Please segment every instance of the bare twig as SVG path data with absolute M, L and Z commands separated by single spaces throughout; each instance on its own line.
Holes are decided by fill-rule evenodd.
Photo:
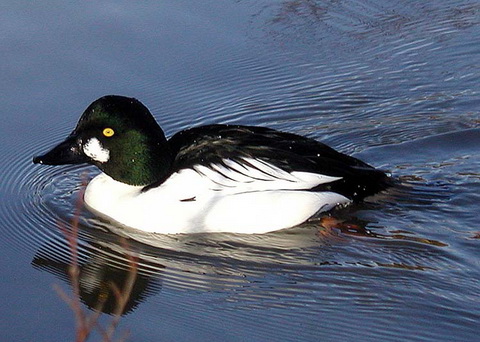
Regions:
M 121 289 L 111 281 L 109 285 L 116 299 L 116 305 L 111 322 L 106 328 L 102 327 L 98 321 L 107 298 L 102 298 L 97 304 L 92 313 L 88 313 L 82 306 L 80 298 L 80 275 L 78 243 L 79 222 L 81 209 L 83 206 L 83 198 L 87 182 L 83 181 L 79 192 L 75 209 L 75 213 L 71 223 L 71 229 L 67 229 L 64 223 L 59 222 L 58 226 L 65 238 L 68 244 L 70 252 L 70 263 L 68 269 L 68 273 L 72 289 L 72 294 L 68 294 L 56 284 L 54 288 L 60 298 L 66 302 L 74 314 L 76 327 L 75 342 L 85 342 L 95 328 L 102 336 L 104 342 L 112 342 L 114 334 L 118 326 L 121 316 L 124 312 L 131 295 L 136 280 L 138 268 L 138 258 L 126 252 L 129 263 L 129 273 L 124 285 Z M 124 249 L 128 251 L 128 244 L 126 240 L 122 240 Z M 127 331 L 119 341 L 126 341 L 128 335 Z

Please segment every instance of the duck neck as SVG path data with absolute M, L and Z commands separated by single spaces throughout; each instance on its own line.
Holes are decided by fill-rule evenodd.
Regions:
M 111 150 L 109 162 L 103 164 L 97 165 L 101 170 L 114 179 L 123 183 L 136 186 L 147 186 L 165 179 L 169 176 L 173 162 L 172 151 L 162 131 L 161 134 L 155 137 L 147 137 L 137 134 L 132 134 L 129 138 L 125 140 L 125 145 L 116 149 L 117 153 Z

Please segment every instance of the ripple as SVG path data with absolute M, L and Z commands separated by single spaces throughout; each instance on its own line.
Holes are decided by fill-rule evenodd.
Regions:
M 75 215 L 80 214 L 79 255 L 88 276 L 97 285 L 102 282 L 92 276 L 93 270 L 106 269 L 116 274 L 121 271 L 128 271 L 128 255 L 138 256 L 140 273 L 144 281 L 154 284 L 147 288 L 154 292 L 166 287 L 178 291 L 223 291 L 229 299 L 235 293 L 236 302 L 241 306 L 262 305 L 281 307 L 308 305 L 311 298 L 302 296 L 303 291 L 314 293 L 321 290 L 315 287 L 331 277 L 342 269 L 353 269 L 362 274 L 365 268 L 377 268 L 381 270 L 417 271 L 434 270 L 446 267 L 456 259 L 446 252 L 439 253 L 434 243 L 428 239 L 403 233 L 383 234 L 377 226 L 375 234 L 366 234 L 364 240 L 352 240 L 352 234 L 317 234 L 322 228 L 314 221 L 297 228 L 272 234 L 260 235 L 209 234 L 203 235 L 169 236 L 149 234 L 113 226 L 94 217 L 85 210 L 77 211 L 78 197 L 85 177 L 90 178 L 96 172 L 90 167 L 69 166 L 55 167 L 43 167 L 31 164 L 31 156 L 13 153 L 6 156 L 9 161 L 4 174 L 6 181 L 1 190 L 10 200 L 1 207 L 5 230 L 2 236 L 2 242 L 23 250 L 38 250 L 37 264 L 60 273 L 65 271 L 66 267 L 58 269 L 60 264 L 66 266 L 70 261 L 71 251 L 59 226 L 71 229 Z M 37 148 L 42 151 L 50 147 L 52 142 L 64 135 L 63 129 L 49 132 L 49 138 L 39 140 Z M 426 191 L 423 196 L 430 201 L 434 200 L 435 193 Z M 288 298 L 281 303 L 275 303 L 276 296 Z M 351 218 L 355 213 L 354 207 L 345 217 Z M 364 250 L 376 250 L 374 258 Z M 26 146 L 19 145 L 19 150 L 28 151 Z
M 232 2 L 212 12 L 209 6 L 186 4 L 97 8 L 89 12 L 63 9 L 56 14 L 83 13 L 78 19 L 91 29 L 80 36 L 71 30 L 71 15 L 57 15 L 36 33 L 65 32 L 62 36 L 41 33 L 44 44 L 38 44 L 38 35 L 15 29 L 15 18 L 21 23 L 34 22 L 51 12 L 42 10 L 32 22 L 27 11 L 8 22 L 17 42 L 6 65 L 12 99 L 5 104 L 4 113 L 15 113 L 14 127 L 0 137 L 2 149 L 0 195 L 0 245 L 5 252 L 14 249 L 5 262 L 23 255 L 32 260 L 32 266 L 69 284 L 72 250 L 64 231 L 73 231 L 79 218 L 78 247 L 82 301 L 93 309 L 113 282 L 120 288 L 131 275 L 133 262 L 138 273 L 125 314 L 136 313 L 127 319 L 137 340 L 187 340 L 286 340 L 435 340 L 474 339 L 478 320 L 478 205 L 480 201 L 478 87 L 479 5 L 471 1 L 409 1 L 330 1 Z M 109 88 L 140 99 L 148 106 L 169 135 L 192 126 L 213 123 L 230 123 L 267 126 L 320 139 L 345 153 L 355 153 L 370 164 L 389 170 L 399 182 L 395 187 L 363 203 L 330 212 L 328 217 L 338 222 L 328 227 L 321 218 L 292 229 L 264 235 L 217 234 L 166 236 L 144 233 L 115 226 L 78 207 L 83 183 L 99 171 L 89 167 L 70 166 L 52 167 L 32 165 L 31 155 L 44 152 L 67 135 L 75 118 L 52 113 L 81 102 L 50 95 L 65 92 L 77 98 Z M 32 114 L 48 117 L 56 124 L 25 130 L 28 115 L 22 116 L 22 108 L 37 106 L 39 101 L 50 101 L 50 111 Z M 19 51 L 30 45 L 49 62 L 37 58 L 23 71 Z M 193 24 L 201 28 L 200 35 L 212 33 L 204 42 L 189 38 Z M 39 305 L 54 305 L 48 311 L 62 314 L 66 307 L 40 301 Z M 47 291 L 33 281 L 26 294 Z M 28 298 L 11 283 L 4 291 Z M 40 308 L 21 307 L 28 316 Z M 112 313 L 112 304 L 105 303 L 104 312 Z M 49 77 L 61 71 L 69 77 Z M 52 279 L 38 271 L 38 279 Z M 45 330 L 62 329 L 57 323 Z M 13 276 L 25 277 L 20 268 Z M 96 25 L 101 16 L 105 25 Z M 80 39 L 65 40 L 66 35 Z M 23 97 L 16 89 L 25 89 Z
M 186 80 L 189 85 L 198 84 L 198 90 L 180 89 L 176 96 L 187 97 L 190 102 L 179 117 L 165 118 L 167 131 L 174 131 L 197 124 L 217 121 L 267 125 L 316 137 L 322 135 L 329 142 L 345 151 L 361 151 L 364 157 L 392 169 L 401 179 L 403 186 L 375 201 L 331 214 L 346 220 L 347 224 L 358 224 L 358 218 L 365 220 L 358 229 L 323 229 L 316 220 L 291 230 L 263 235 L 212 234 L 185 236 L 162 236 L 116 227 L 95 217 L 85 210 L 80 211 L 78 254 L 81 271 L 82 300 L 90 307 L 95 307 L 105 283 L 110 280 L 120 283 L 128 278 L 131 255 L 138 259 L 138 276 L 130 305 L 124 314 L 131 312 L 148 299 L 161 306 L 170 306 L 173 323 L 181 327 L 185 320 L 185 313 L 198 304 L 205 319 L 214 318 L 218 310 L 227 314 L 232 326 L 239 324 L 254 325 L 258 335 L 267 336 L 269 329 L 276 329 L 278 338 L 291 339 L 293 331 L 281 323 L 286 321 L 301 322 L 316 332 L 315 323 L 303 321 L 305 316 L 334 320 L 338 336 L 351 325 L 350 318 L 335 313 L 338 307 L 356 305 L 360 315 L 377 317 L 372 327 L 387 323 L 378 318 L 379 311 L 387 315 L 401 307 L 403 297 L 426 296 L 433 302 L 449 294 L 446 289 L 436 294 L 429 293 L 432 284 L 443 285 L 447 270 L 465 270 L 465 259 L 450 249 L 451 241 L 444 235 L 417 228 L 415 223 L 430 220 L 429 214 L 445 215 L 446 209 L 439 205 L 456 193 L 456 188 L 431 176 L 421 157 L 435 151 L 457 156 L 459 151 L 470 153 L 470 141 L 476 141 L 476 131 L 460 131 L 451 136 L 436 136 L 400 145 L 396 143 L 423 135 L 415 125 L 425 119 L 421 114 L 401 118 L 396 110 L 409 102 L 404 99 L 391 99 L 357 87 L 382 68 L 367 70 L 361 63 L 342 64 L 336 77 L 305 64 L 287 71 L 278 67 L 279 63 L 267 63 L 239 57 L 232 62 L 231 84 L 216 83 L 215 78 L 200 79 L 193 77 Z M 5 155 L 4 182 L 0 190 L 8 200 L 0 208 L 4 233 L 0 238 L 2 244 L 12 245 L 22 252 L 34 253 L 32 266 L 52 273 L 67 283 L 72 251 L 59 227 L 71 230 L 83 181 L 98 172 L 90 167 L 69 166 L 51 167 L 31 165 L 30 145 L 18 138 L 11 143 L 17 147 Z M 41 153 L 62 139 L 72 128 L 67 126 L 46 128 L 37 139 L 34 153 Z M 269 326 L 257 322 L 253 312 L 268 311 Z M 160 108 L 160 97 L 146 95 L 154 113 Z M 464 283 L 469 296 L 474 292 L 474 284 Z M 426 309 L 420 305 L 412 308 L 412 313 L 422 312 Z M 451 140 L 459 141 L 458 148 L 448 148 Z M 193 115 L 199 108 L 209 114 L 203 116 Z M 462 284 L 462 275 L 451 280 L 455 284 Z M 410 152 L 424 150 L 425 154 L 417 153 L 414 159 Z M 472 178 L 472 170 L 465 169 L 466 177 Z M 244 71 L 244 77 L 234 75 L 239 69 Z M 348 120 L 354 111 L 357 120 Z M 445 308 L 452 309 L 452 303 L 445 303 Z M 447 97 L 436 96 L 440 103 Z M 357 76 L 359 70 L 366 70 L 363 75 Z M 387 140 L 395 143 L 386 147 Z M 397 126 L 406 126 L 400 132 Z M 432 133 L 439 131 L 430 127 Z

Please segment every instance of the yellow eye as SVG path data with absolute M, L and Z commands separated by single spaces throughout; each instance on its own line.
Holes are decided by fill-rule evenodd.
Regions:
M 103 135 L 106 137 L 110 137 L 114 135 L 115 133 L 113 129 L 111 128 L 105 128 L 103 131 Z

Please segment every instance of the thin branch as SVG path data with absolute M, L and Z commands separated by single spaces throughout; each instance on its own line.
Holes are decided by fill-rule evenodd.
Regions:
M 112 283 L 109 284 L 116 299 L 117 303 L 112 320 L 106 329 L 100 325 L 99 320 L 107 298 L 102 298 L 93 309 L 93 313 L 89 314 L 82 308 L 80 293 L 80 275 L 78 241 L 80 215 L 83 204 L 83 198 L 86 186 L 86 177 L 83 177 L 81 188 L 79 192 L 75 208 L 75 212 L 71 222 L 71 229 L 67 229 L 64 223 L 58 221 L 58 227 L 65 238 L 69 247 L 70 253 L 70 263 L 68 269 L 68 273 L 73 294 L 69 295 L 62 289 L 58 285 L 54 285 L 54 288 L 60 298 L 67 303 L 74 314 L 76 327 L 75 342 L 85 342 L 95 327 L 102 336 L 104 342 L 111 342 L 116 329 L 118 326 L 121 316 L 124 311 L 129 300 L 136 280 L 138 267 L 138 258 L 126 253 L 129 263 L 129 271 L 128 276 L 122 289 Z M 126 331 L 120 341 L 125 341 L 129 333 Z M 127 241 L 122 242 L 127 252 L 129 248 Z

